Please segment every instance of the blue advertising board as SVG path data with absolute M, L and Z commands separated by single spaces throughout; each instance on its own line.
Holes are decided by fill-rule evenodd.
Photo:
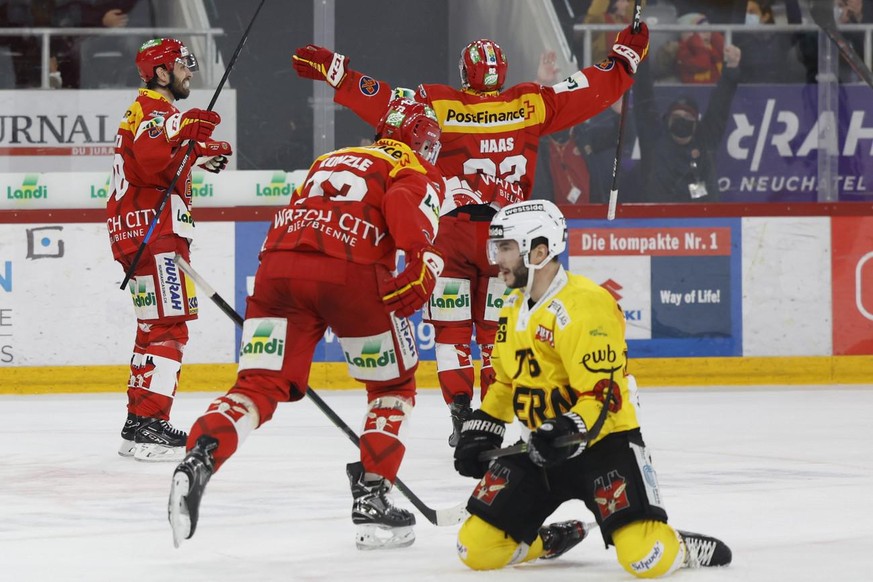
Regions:
M 565 268 L 586 276 L 605 287 L 617 298 L 625 313 L 629 348 L 632 357 L 742 356 L 741 224 L 740 219 L 636 219 L 614 221 L 568 220 L 570 233 L 569 250 L 562 258 Z M 257 255 L 270 223 L 264 222 L 241 222 L 236 224 L 235 299 L 237 311 L 243 312 L 246 298 L 257 267 Z M 420 312 L 411 317 L 423 362 L 435 359 L 432 327 L 422 322 Z M 315 351 L 314 362 L 343 362 L 343 353 L 335 336 L 329 329 Z
M 873 164 L 868 163 L 873 150 L 873 100 L 869 99 L 870 89 L 865 85 L 840 85 L 837 91 L 836 114 L 818 111 L 818 85 L 740 85 L 733 99 L 716 161 L 720 202 L 813 202 L 817 200 L 819 153 L 837 154 L 836 189 L 842 201 L 873 201 Z M 680 97 L 689 97 L 698 103 L 702 114 L 706 112 L 713 85 L 659 85 L 655 87 L 656 111 L 666 112 L 670 103 Z M 622 163 L 622 174 L 635 180 L 634 171 L 640 159 L 639 144 L 630 123 L 625 141 L 629 150 Z M 647 121 L 662 125 L 661 118 Z

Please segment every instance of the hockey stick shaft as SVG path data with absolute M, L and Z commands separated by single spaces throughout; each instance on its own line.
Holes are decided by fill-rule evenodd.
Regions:
M 617 140 L 615 157 L 613 162 L 612 181 L 609 197 L 607 220 L 612 221 L 615 217 L 617 205 L 618 191 L 618 178 L 621 161 L 623 145 L 623 138 L 629 100 L 629 90 L 623 94 L 622 99 Z M 639 31 L 641 19 L 641 0 L 635 0 L 634 7 L 634 14 L 632 31 L 635 33 Z
M 449 526 L 459 524 L 467 518 L 466 503 L 451 508 L 441 509 L 434 509 L 426 505 L 398 476 L 395 480 L 395 485 L 412 504 L 433 524 L 439 526 Z M 196 284 L 237 326 L 242 327 L 244 322 L 244 318 L 218 294 L 216 290 L 203 279 L 184 258 L 177 254 L 174 261 L 184 273 L 193 279 Z M 356 446 L 360 448 L 360 440 L 357 434 L 343 420 L 320 396 L 313 388 L 307 386 L 306 394 L 315 404 Z
M 555 438 L 554 445 L 558 447 L 566 447 L 591 442 L 599 436 L 609 411 L 613 395 L 613 380 L 614 374 L 619 368 L 610 369 L 609 386 L 608 391 L 604 399 L 602 407 L 591 429 L 584 433 L 578 433 Z M 523 442 L 511 446 L 482 452 L 478 458 L 482 462 L 508 456 L 529 452 L 529 442 Z
M 170 198 L 175 187 L 188 164 L 193 153 L 195 142 L 189 139 L 186 147 L 185 154 L 182 159 L 158 206 L 146 232 L 125 274 L 119 289 L 124 290 L 132 277 L 147 245 Z M 253 24 L 266 0 L 261 0 L 238 44 L 210 101 L 207 110 L 212 110 L 235 63 L 247 39 Z
M 859 77 L 873 89 L 873 74 L 852 46 L 838 29 L 834 16 L 833 8 L 834 4 L 831 0 L 810 0 L 810 15 L 816 23 L 837 47 L 842 57 Z

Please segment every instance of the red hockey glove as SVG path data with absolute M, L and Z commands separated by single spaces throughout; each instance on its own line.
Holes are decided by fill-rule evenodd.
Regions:
M 197 165 L 201 168 L 212 173 L 218 173 L 226 168 L 228 161 L 226 156 L 232 155 L 232 147 L 228 142 L 222 141 L 209 141 L 205 142 L 196 142 L 194 148 L 194 152 L 197 157 Z
M 383 279 L 380 283 L 379 290 L 387 312 L 393 312 L 399 317 L 408 317 L 421 307 L 429 298 L 435 286 L 437 277 L 441 274 L 444 267 L 444 261 L 434 247 L 426 246 L 406 254 L 406 265 L 403 271 L 395 277 Z
M 615 58 L 624 63 L 629 73 L 634 75 L 640 62 L 647 56 L 649 43 L 649 31 L 645 22 L 641 22 L 639 31 L 635 33 L 632 30 L 632 25 L 628 26 L 617 34 L 615 42 L 608 56 Z
M 199 109 L 192 109 L 180 115 L 178 128 L 168 127 L 167 130 L 170 140 L 175 143 L 184 140 L 193 140 L 197 142 L 201 142 L 209 140 L 216 126 L 220 123 L 221 119 L 218 113 L 211 111 Z
M 293 67 L 300 77 L 324 81 L 328 82 L 333 88 L 338 88 L 346 77 L 349 62 L 349 58 L 319 46 L 310 44 L 296 50 L 292 58 Z

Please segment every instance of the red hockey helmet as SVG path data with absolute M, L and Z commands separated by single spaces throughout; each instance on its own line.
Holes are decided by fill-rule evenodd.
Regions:
M 459 68 L 463 88 L 467 88 L 481 92 L 498 91 L 502 89 L 505 80 L 508 64 L 502 49 L 493 41 L 486 39 L 480 39 L 469 44 L 463 49 L 459 62 Z
M 147 83 L 155 77 L 155 68 L 162 65 L 172 72 L 175 62 L 179 62 L 186 66 L 190 71 L 197 71 L 198 67 L 196 58 L 181 41 L 170 38 L 157 38 L 145 42 L 140 48 L 135 61 L 141 79 Z
M 433 164 L 436 160 L 439 152 L 441 130 L 435 113 L 432 108 L 425 104 L 402 97 L 395 97 L 389 104 L 387 109 L 376 127 L 377 138 L 387 138 L 405 143 Z

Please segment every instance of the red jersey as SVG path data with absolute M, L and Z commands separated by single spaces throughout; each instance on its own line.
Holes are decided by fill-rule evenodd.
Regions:
M 610 58 L 596 65 L 580 70 L 555 86 L 545 86 L 535 83 L 520 83 L 501 92 L 478 93 L 439 84 L 419 85 L 416 99 L 433 107 L 442 128 L 441 149 L 436 165 L 446 178 L 469 176 L 478 172 L 520 185 L 523 199 L 529 198 L 533 186 L 538 147 L 541 137 L 576 125 L 604 110 L 620 98 L 634 81 L 624 67 Z M 351 69 L 334 96 L 335 102 L 350 108 L 366 122 L 375 127 L 391 98 L 391 87 L 385 82 L 377 81 Z M 489 203 L 486 199 L 470 201 L 474 203 Z
M 147 89 L 140 89 L 138 97 L 125 113 L 116 135 L 112 185 L 107 202 L 107 224 L 114 256 L 117 259 L 135 254 L 148 229 L 157 207 L 178 169 L 188 144 L 172 138 L 179 129 L 181 112 L 160 93 Z M 194 223 L 190 213 L 191 197 L 190 169 L 197 157 L 192 155 L 175 186 L 173 194 L 164 208 L 150 240 L 172 233 L 191 239 Z
M 276 213 L 263 247 L 263 252 L 274 250 L 311 250 L 359 264 L 382 263 L 391 270 L 395 267 L 396 249 L 409 250 L 434 243 L 438 227 L 439 211 L 444 195 L 444 183 L 436 168 L 403 143 L 384 138 L 371 146 L 345 148 L 322 155 L 312 164 L 306 179 L 297 189 L 290 204 Z

